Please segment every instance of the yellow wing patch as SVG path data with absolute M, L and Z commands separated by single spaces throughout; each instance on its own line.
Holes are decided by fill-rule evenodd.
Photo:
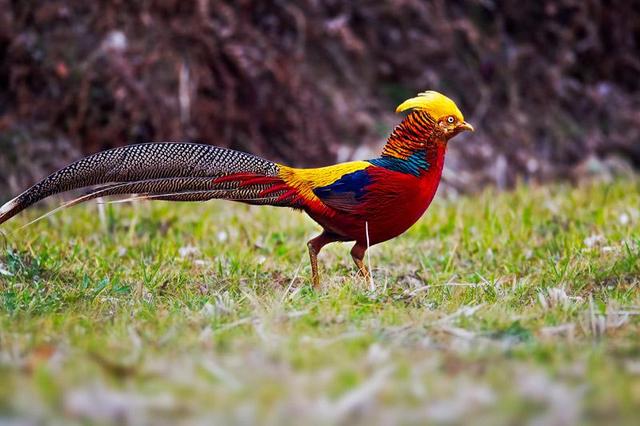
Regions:
M 411 109 L 418 109 L 426 111 L 430 115 L 437 120 L 444 117 L 452 115 L 456 117 L 460 122 L 464 122 L 464 118 L 461 112 L 453 100 L 438 92 L 434 91 L 427 91 L 418 94 L 418 96 L 405 101 L 397 107 L 396 112 L 402 112 Z
M 307 168 L 305 169 L 293 168 L 282 165 L 278 165 L 280 169 L 279 175 L 285 183 L 299 191 L 300 195 L 309 200 L 315 200 L 320 201 L 313 191 L 316 188 L 330 185 L 345 175 L 371 166 L 371 163 L 364 161 L 354 161 L 318 168 Z

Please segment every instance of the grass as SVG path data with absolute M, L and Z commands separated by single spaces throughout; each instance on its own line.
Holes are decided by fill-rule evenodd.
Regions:
M 337 244 L 322 252 L 323 287 L 317 292 L 310 287 L 306 242 L 318 228 L 303 215 L 283 209 L 250 207 L 219 202 L 200 204 L 143 203 L 131 205 L 107 205 L 101 212 L 94 204 L 73 208 L 8 236 L 0 254 L 0 384 L 0 419 L 64 424 L 127 423 L 167 424 L 220 423 L 311 424 L 395 423 L 566 424 L 634 423 L 640 404 L 640 180 L 629 179 L 574 188 L 566 185 L 535 188 L 523 187 L 505 194 L 489 190 L 478 196 L 436 200 L 423 219 L 404 236 L 371 249 L 376 290 L 356 276 L 346 246 Z M 10 233 L 42 211 L 25 214 L 3 228 Z

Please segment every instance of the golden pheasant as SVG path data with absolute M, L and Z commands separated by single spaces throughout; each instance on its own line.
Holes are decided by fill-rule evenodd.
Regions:
M 137 199 L 180 201 L 202 201 L 222 199 L 254 204 L 290 207 L 304 211 L 323 228 L 322 233 L 308 242 L 314 287 L 319 285 L 317 255 L 326 244 L 338 241 L 355 241 L 351 255 L 360 272 L 366 276 L 368 272 L 363 260 L 368 247 L 400 235 L 416 222 L 430 205 L 440 182 L 448 140 L 463 131 L 473 131 L 454 102 L 438 92 L 427 91 L 398 105 L 397 112 L 410 111 L 403 121 L 395 127 L 379 157 L 366 161 L 353 161 L 325 167 L 307 169 L 293 168 L 245 153 L 213 146 L 187 143 L 153 143 L 125 146 L 88 156 L 50 175 L 10 201 L 0 208 L 0 224 L 37 202 L 54 194 L 85 187 L 93 187 L 86 194 L 70 202 L 66 206 L 99 197 L 136 194 Z

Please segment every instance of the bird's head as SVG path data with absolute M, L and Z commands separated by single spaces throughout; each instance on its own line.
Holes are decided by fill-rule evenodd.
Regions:
M 447 140 L 464 131 L 474 131 L 473 126 L 465 121 L 463 115 L 457 106 L 451 99 L 440 93 L 435 91 L 428 91 L 417 94 L 418 96 L 405 101 L 397 107 L 396 112 L 401 112 L 409 110 L 415 110 L 425 112 L 433 122 L 436 128 L 444 137 Z

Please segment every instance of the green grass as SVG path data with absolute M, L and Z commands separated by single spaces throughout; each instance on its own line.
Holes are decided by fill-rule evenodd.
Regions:
M 319 231 L 312 221 L 293 211 L 214 202 L 206 204 L 147 203 L 105 206 L 102 217 L 95 204 L 72 208 L 18 232 L 18 227 L 43 212 L 29 212 L 3 227 L 8 234 L 0 254 L 0 418 L 64 423 L 121 423 L 174 424 L 178 423 L 361 424 L 415 423 L 546 424 L 634 423 L 640 406 L 640 180 L 629 179 L 611 183 L 593 183 L 577 189 L 566 185 L 520 189 L 507 193 L 488 192 L 472 197 L 436 200 L 422 220 L 404 235 L 370 250 L 376 291 L 355 274 L 346 245 L 331 245 L 321 254 L 322 290 L 312 290 L 305 242 Z

